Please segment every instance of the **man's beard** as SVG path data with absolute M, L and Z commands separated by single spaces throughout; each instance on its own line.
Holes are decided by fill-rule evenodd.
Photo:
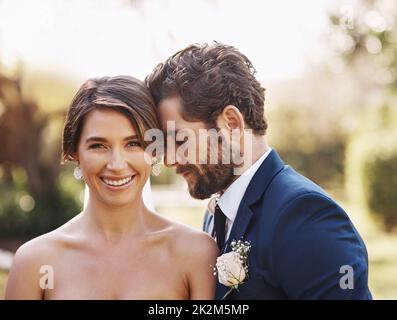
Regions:
M 198 199 L 205 199 L 211 197 L 214 193 L 222 192 L 230 186 L 234 180 L 238 177 L 235 173 L 235 168 L 242 166 L 234 164 L 230 161 L 232 163 L 225 164 L 192 164 L 178 165 L 176 172 L 178 175 L 188 171 L 194 177 L 187 180 L 189 192 L 192 197 Z M 218 149 L 218 158 L 221 162 L 222 156 L 222 151 Z M 230 149 L 230 145 L 225 144 L 221 147 Z M 207 151 L 210 155 L 211 150 L 209 145 Z M 231 151 L 236 153 L 240 151 Z M 209 163 L 209 159 L 207 159 L 208 163 Z
M 240 148 L 233 148 L 229 142 L 223 141 L 222 137 L 218 137 L 218 144 L 208 143 L 207 146 L 207 163 L 203 164 L 189 164 L 191 163 L 177 165 L 176 174 L 182 174 L 186 172 L 190 172 L 190 178 L 189 176 L 185 179 L 187 182 L 190 195 L 194 198 L 202 200 L 210 197 L 214 194 L 224 192 L 238 177 L 235 170 L 242 167 L 244 163 L 238 164 L 233 163 L 234 159 L 239 159 L 238 155 L 241 156 Z M 214 155 L 216 160 L 213 164 L 213 159 Z
M 234 170 L 235 166 L 231 164 L 194 165 L 188 164 L 186 165 L 179 165 L 177 169 L 177 173 L 183 173 L 187 171 L 194 176 L 187 180 L 189 192 L 192 197 L 198 199 L 205 199 L 218 192 L 225 190 L 235 179 Z

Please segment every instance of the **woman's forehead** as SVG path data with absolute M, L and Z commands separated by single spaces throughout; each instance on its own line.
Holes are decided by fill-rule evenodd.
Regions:
M 112 110 L 104 109 L 97 109 L 92 111 L 86 115 L 82 132 L 82 135 L 107 135 L 116 137 L 117 136 L 123 137 L 137 134 L 129 118 L 121 112 Z

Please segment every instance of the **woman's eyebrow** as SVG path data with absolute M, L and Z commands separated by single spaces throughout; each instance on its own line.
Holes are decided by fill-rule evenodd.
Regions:
M 124 141 L 129 140 L 138 139 L 138 136 L 136 135 L 133 135 L 129 136 L 123 139 Z
M 94 142 L 92 141 L 99 142 L 107 142 L 107 139 L 103 137 L 95 136 L 93 136 L 88 138 L 84 141 L 87 143 Z M 129 140 L 138 139 L 138 136 L 136 135 L 132 135 L 130 136 L 126 137 L 122 140 L 126 141 Z
M 101 142 L 107 142 L 107 139 L 102 137 L 94 136 L 90 137 L 85 140 L 85 143 L 94 142 L 92 141 Z

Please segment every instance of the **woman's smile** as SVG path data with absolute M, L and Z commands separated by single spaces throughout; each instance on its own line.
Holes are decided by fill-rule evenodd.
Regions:
M 125 189 L 132 185 L 134 181 L 135 175 L 128 175 L 130 176 L 119 177 L 101 176 L 100 179 L 103 184 L 108 188 L 112 190 L 118 190 Z

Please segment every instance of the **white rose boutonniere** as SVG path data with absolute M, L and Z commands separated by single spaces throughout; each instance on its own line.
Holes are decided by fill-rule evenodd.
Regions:
M 247 262 L 248 256 L 251 246 L 249 242 L 247 241 L 244 242 L 240 240 L 236 241 L 234 239 L 231 243 L 232 251 L 224 254 L 217 258 L 216 269 L 218 275 L 218 279 L 220 283 L 231 288 L 225 295 L 222 299 L 223 299 L 233 291 L 231 290 L 238 290 L 238 286 L 243 283 L 248 277 L 248 267 Z

